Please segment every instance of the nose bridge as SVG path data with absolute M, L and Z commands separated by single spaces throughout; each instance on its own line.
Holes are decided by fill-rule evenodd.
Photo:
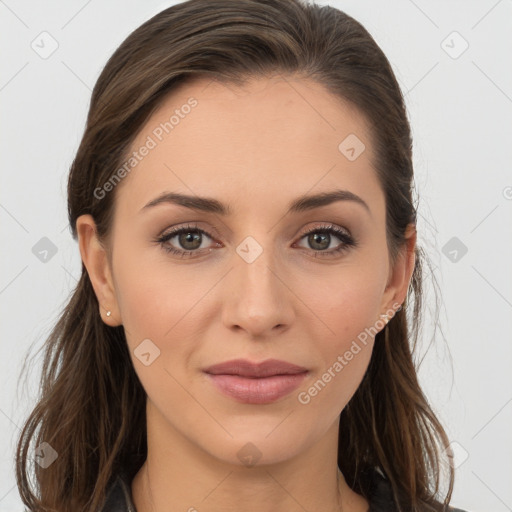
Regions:
M 276 289 L 275 262 L 275 257 L 273 249 L 268 242 L 265 248 L 252 236 L 249 236 L 237 246 L 236 251 L 238 257 L 236 260 L 236 279 L 240 283 L 242 296 L 247 298 L 256 306 L 261 307 L 272 302 L 280 292 Z M 271 269 L 275 269 L 273 273 Z
M 226 308 L 225 319 L 231 325 L 235 324 L 254 334 L 260 334 L 278 325 L 283 325 L 289 323 L 292 310 L 286 288 L 278 274 L 281 267 L 276 260 L 275 252 L 271 246 L 271 237 L 265 237 L 268 245 L 265 247 L 257 241 L 255 237 L 247 236 L 235 249 L 234 269 L 231 275 L 231 287 L 234 292 L 228 300 L 230 307 Z

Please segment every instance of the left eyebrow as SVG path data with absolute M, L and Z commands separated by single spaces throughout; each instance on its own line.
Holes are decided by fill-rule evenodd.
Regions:
M 159 196 L 147 203 L 141 210 L 142 211 L 160 204 L 168 203 L 175 204 L 188 208 L 221 215 L 226 216 L 232 213 L 230 206 L 222 203 L 214 198 L 196 196 L 169 192 L 164 192 Z M 333 191 L 301 196 L 290 203 L 288 207 L 287 213 L 297 213 L 310 210 L 331 204 L 338 201 L 351 201 L 364 207 L 371 216 L 371 212 L 369 206 L 362 198 L 347 190 L 338 189 Z

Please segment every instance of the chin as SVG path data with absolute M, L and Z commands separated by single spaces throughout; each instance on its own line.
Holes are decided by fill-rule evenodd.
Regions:
M 208 452 L 214 457 L 230 465 L 251 467 L 277 464 L 293 458 L 306 449 L 310 442 L 304 437 L 298 437 L 298 429 L 294 426 L 289 425 L 280 432 L 275 427 L 280 423 L 274 421 L 271 428 L 244 430 L 237 435 L 237 431 L 229 430 L 233 437 L 227 434 L 220 437 L 210 435 L 201 442 L 204 450 Z M 292 429 L 294 434 L 289 434 Z

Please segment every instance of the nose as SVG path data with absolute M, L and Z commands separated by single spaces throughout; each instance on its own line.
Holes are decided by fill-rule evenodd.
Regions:
M 241 256 L 237 252 L 233 256 L 234 267 L 226 278 L 225 298 L 222 316 L 224 325 L 231 330 L 244 330 L 250 338 L 264 338 L 272 336 L 289 328 L 294 318 L 293 299 L 293 294 L 286 282 L 287 278 L 286 273 L 269 249 L 262 252 L 252 261 Z

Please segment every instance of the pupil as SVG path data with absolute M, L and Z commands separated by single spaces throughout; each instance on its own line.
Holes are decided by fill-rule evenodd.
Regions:
M 192 247 L 187 247 L 187 245 L 186 244 L 194 241 L 194 237 L 196 242 L 200 239 L 200 234 L 198 233 L 189 232 L 185 233 L 180 234 L 180 242 L 185 248 L 190 249 L 195 249 L 199 247 L 201 245 L 200 242 Z
M 317 240 L 321 237 L 322 237 L 324 242 L 326 242 L 327 240 L 327 245 L 324 244 L 322 247 L 319 248 L 324 249 L 329 246 L 328 239 L 328 235 L 324 233 L 315 233 L 317 234 L 313 234 L 312 237 L 313 244 L 320 243 L 321 245 L 322 240 Z

